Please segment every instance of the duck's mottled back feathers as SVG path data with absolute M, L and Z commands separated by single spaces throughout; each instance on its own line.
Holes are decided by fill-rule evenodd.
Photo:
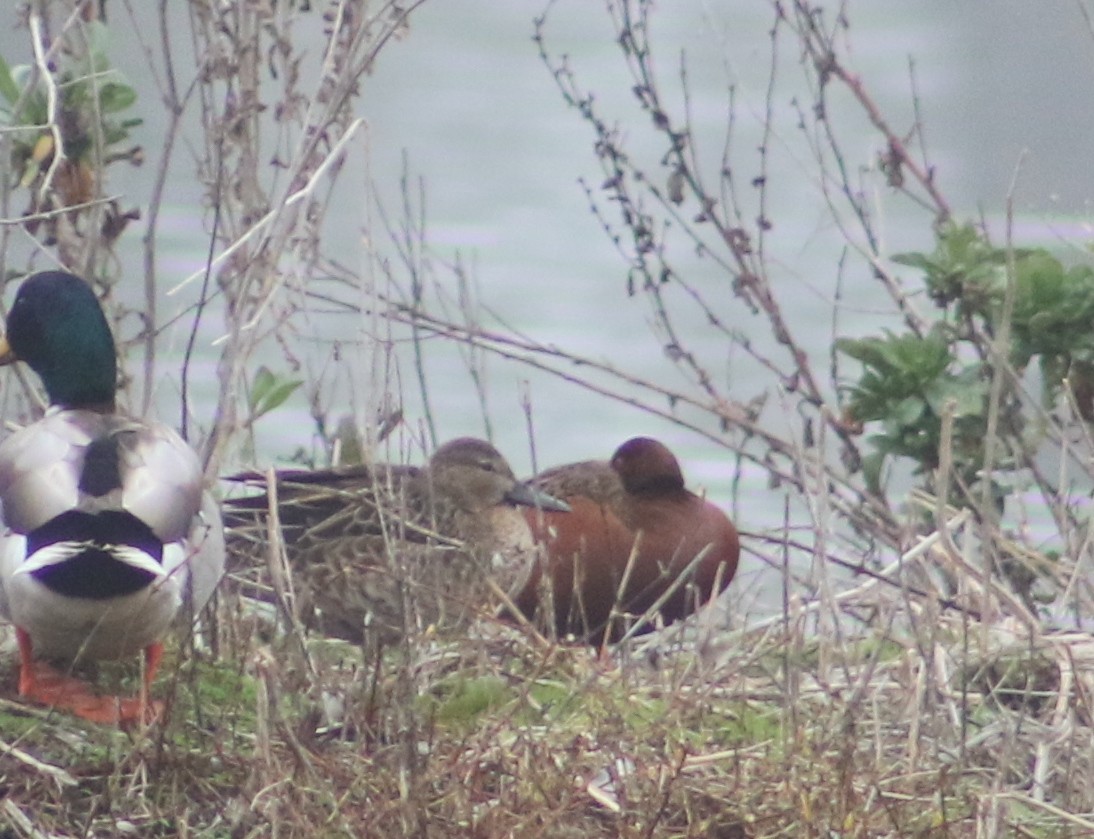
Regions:
M 283 537 L 305 619 L 320 631 L 360 641 L 366 621 L 387 638 L 397 636 L 405 626 L 434 624 L 452 629 L 459 626 L 493 601 L 484 583 L 487 574 L 505 590 L 514 590 L 528 577 L 535 556 L 529 528 L 513 505 L 532 503 L 559 510 L 560 502 L 519 483 L 503 457 L 488 442 L 463 437 L 437 449 L 427 468 L 383 465 L 306 472 L 286 471 L 277 474 L 278 512 Z M 266 537 L 268 497 L 264 494 L 226 502 L 226 522 L 229 526 L 229 557 L 261 575 L 268 547 Z M 253 473 L 240 477 L 262 488 L 266 484 L 263 476 Z

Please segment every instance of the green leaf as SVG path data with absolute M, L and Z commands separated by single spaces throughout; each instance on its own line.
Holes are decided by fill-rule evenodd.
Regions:
M 109 42 L 109 28 L 99 20 L 94 20 L 85 24 L 85 30 L 88 40 L 88 53 L 91 58 L 93 70 L 100 72 L 108 68 L 109 64 L 107 59 Z
M 137 101 L 137 93 L 133 88 L 125 84 L 110 82 L 101 86 L 99 93 L 100 110 L 105 114 L 116 113 L 132 106 Z
M 24 92 L 28 90 L 22 106 L 17 112 L 12 112 L 6 123 L 13 125 L 41 125 L 48 121 L 47 99 L 41 87 L 30 89 L 32 70 L 28 65 L 17 65 L 9 67 L 5 64 L 12 88 L 4 91 L 4 99 L 11 97 L 12 110 Z
M 0 56 L 0 94 L 12 107 L 16 104 L 22 92 L 20 87 L 16 83 L 13 77 L 9 66 L 2 56 Z
M 251 390 L 250 404 L 251 420 L 253 421 L 274 410 L 281 405 L 303 384 L 302 380 L 279 377 L 263 365 L 256 373 Z
M 911 396 L 900 401 L 894 406 L 890 415 L 893 421 L 900 426 L 912 426 L 918 423 L 923 416 L 927 408 L 927 403 L 923 398 L 916 396 Z
M 926 395 L 927 400 L 935 414 L 940 417 L 944 414 L 947 402 L 952 401 L 954 419 L 971 416 L 980 416 L 984 414 L 987 385 L 982 382 L 967 382 L 954 378 L 938 381 L 928 388 Z
M 934 269 L 936 264 L 926 255 L 918 252 L 911 252 L 898 254 L 891 256 L 891 260 L 895 263 L 921 269 L 926 273 Z
M 863 474 L 868 490 L 879 497 L 884 495 L 883 488 L 881 484 L 882 472 L 885 461 L 885 454 L 879 451 L 875 451 L 865 455 L 862 459 L 862 466 Z
M 875 338 L 852 339 L 848 338 L 840 338 L 835 341 L 837 349 L 852 358 L 868 366 L 876 366 L 875 359 L 879 358 L 874 346 L 879 339 Z

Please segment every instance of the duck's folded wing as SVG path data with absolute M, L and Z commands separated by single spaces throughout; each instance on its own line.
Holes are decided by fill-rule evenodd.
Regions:
M 226 549 L 224 531 L 219 504 L 210 492 L 203 495 L 202 511 L 195 519 L 188 539 L 185 544 L 186 548 L 184 561 L 188 574 L 188 589 L 185 593 L 185 599 L 191 617 L 202 609 L 212 596 L 224 573 Z
M 583 461 L 556 467 L 542 471 L 528 481 L 530 485 L 557 498 L 564 499 L 576 497 L 585 497 L 617 509 L 621 504 L 624 490 L 620 479 L 607 461 Z
M 135 424 L 129 428 L 120 427 L 110 432 L 117 440 L 123 508 L 144 522 L 166 543 L 187 539 L 203 504 L 203 472 L 196 454 L 175 431 L 162 424 Z
M 3 522 L 9 530 L 24 534 L 31 532 L 57 516 L 78 506 L 80 494 L 79 479 L 84 452 L 92 437 L 86 425 L 71 416 L 85 412 L 55 412 L 46 415 L 42 420 L 17 431 L 0 444 L 0 501 L 3 505 Z

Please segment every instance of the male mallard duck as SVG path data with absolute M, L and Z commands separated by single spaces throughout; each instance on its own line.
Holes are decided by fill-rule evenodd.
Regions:
M 685 617 L 730 583 L 739 559 L 738 533 L 723 511 L 686 489 L 679 463 L 668 447 L 651 438 L 632 438 L 619 447 L 609 461 L 586 461 L 549 469 L 532 479 L 531 485 L 567 502 L 573 511 L 563 516 L 544 510 L 524 513 L 537 541 L 545 547 L 546 555 L 514 602 L 530 619 L 544 599 L 554 603 L 554 630 L 560 636 L 573 635 L 594 643 L 621 638 L 627 628 L 626 620 L 645 613 L 664 598 L 655 611 L 666 623 Z
M 60 707 L 91 720 L 126 722 L 146 716 L 147 696 L 163 651 L 161 638 L 185 602 L 196 612 L 209 600 L 223 569 L 223 531 L 217 504 L 203 490 L 202 466 L 195 452 L 168 426 L 138 421 L 115 412 L 116 352 L 110 329 L 93 290 L 76 275 L 51 270 L 31 276 L 21 285 L 7 320 L 6 335 L 0 341 L 0 365 L 22 359 L 40 376 L 51 405 L 41 419 L 6 438 L 0 448 L 0 614 L 15 624 L 21 657 L 19 693 L 32 700 Z M 144 650 L 144 682 L 137 700 L 90 696 L 86 685 L 34 661 L 35 655 L 67 659 L 120 659 Z
M 535 547 L 527 523 L 517 510 L 517 504 L 565 513 L 566 505 L 517 481 L 506 461 L 493 446 L 482 440 L 461 437 L 438 448 L 425 468 L 395 465 L 358 466 L 308 471 L 283 471 L 277 474 L 278 516 L 302 616 L 307 624 L 323 633 L 356 642 L 364 640 L 366 627 L 382 640 L 392 641 L 414 628 L 459 629 L 494 600 L 485 581 L 490 577 L 506 592 L 517 591 L 533 568 Z M 254 567 L 266 567 L 269 500 L 265 494 L 226 501 L 229 555 Z M 265 487 L 265 478 L 251 472 L 234 478 Z

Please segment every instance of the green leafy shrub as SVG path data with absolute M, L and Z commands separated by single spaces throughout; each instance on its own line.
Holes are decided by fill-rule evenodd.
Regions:
M 136 90 L 111 66 L 106 50 L 107 28 L 95 20 L 81 29 L 88 34 L 82 49 L 68 48 L 56 51 L 57 68 L 48 82 L 34 65 L 11 65 L 0 56 L 0 125 L 13 130 L 10 151 L 11 172 L 20 186 L 33 188 L 35 195 L 33 210 L 48 210 L 56 203 L 36 195 L 48 173 L 54 168 L 52 183 L 46 184 L 48 194 L 60 196 L 59 206 L 73 207 L 94 199 L 100 166 L 122 159 L 140 163 L 140 148 L 121 148 L 131 141 L 131 130 L 143 122 L 139 117 L 123 115 L 137 102 Z M 61 160 L 57 162 L 57 140 L 61 141 Z M 55 88 L 56 104 L 51 104 L 51 84 Z
M 956 474 L 970 485 L 983 465 L 983 442 L 988 432 L 989 392 L 997 363 L 1011 364 L 1016 376 L 1004 377 L 999 402 L 1000 429 L 1012 455 L 1029 447 L 1021 435 L 1029 425 L 1017 382 L 1033 361 L 1040 368 L 1043 400 L 1050 408 L 1062 396 L 1065 386 L 1085 381 L 1094 357 L 1094 268 L 1084 263 L 1068 267 L 1044 248 L 1009 249 L 993 246 L 985 235 L 971 225 L 949 225 L 940 230 L 935 250 L 931 254 L 909 253 L 894 256 L 894 262 L 921 270 L 926 293 L 942 311 L 926 335 L 911 331 L 837 341 L 837 349 L 863 366 L 859 379 L 847 388 L 846 414 L 853 424 L 880 423 L 881 430 L 868 440 L 874 449 L 863 461 L 870 489 L 880 493 L 880 473 L 888 456 L 911 459 L 918 474 L 938 467 L 944 416 L 948 410 L 953 416 L 952 452 Z M 1011 470 L 1020 466 L 1021 458 L 1005 455 L 993 465 Z M 1009 339 L 1002 359 L 993 347 L 1009 328 Z M 1089 419 L 1094 412 L 1078 391 L 1080 411 Z M 1008 309 L 1008 285 L 1014 285 Z

